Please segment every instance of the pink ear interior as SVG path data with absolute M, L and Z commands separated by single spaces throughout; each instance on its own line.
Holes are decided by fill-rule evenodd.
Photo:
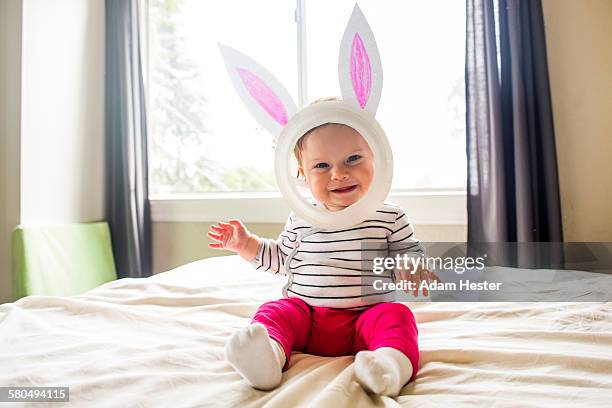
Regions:
M 243 68 L 236 68 L 237 72 L 250 94 L 254 99 L 275 121 L 284 126 L 286 125 L 288 121 L 286 109 L 281 100 L 267 84 L 263 80 L 253 73 Z
M 356 32 L 353 38 L 350 57 L 350 73 L 353 89 L 359 104 L 362 109 L 366 106 L 370 94 L 372 82 L 371 73 L 371 66 L 369 56 L 361 38 L 357 32 Z

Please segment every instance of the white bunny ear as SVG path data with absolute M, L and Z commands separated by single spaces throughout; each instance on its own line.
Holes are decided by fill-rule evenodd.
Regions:
M 338 71 L 339 75 L 339 80 L 342 96 L 345 101 L 351 102 L 375 115 L 381 96 L 383 75 L 380 57 L 374 36 L 360 8 L 356 4 L 343 36 L 340 47 Z
M 289 120 L 296 112 L 296 105 L 285 88 L 272 74 L 251 58 L 230 47 L 219 44 L 220 49 L 228 72 L 234 87 L 249 111 L 261 126 L 271 133 L 276 140 Z

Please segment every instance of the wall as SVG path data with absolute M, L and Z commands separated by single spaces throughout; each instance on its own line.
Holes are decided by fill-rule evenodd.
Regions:
M 19 211 L 20 207 L 19 192 L 20 165 L 19 160 L 20 109 L 21 61 L 21 28 L 22 0 L 1 0 L 0 5 L 0 303 L 9 301 L 11 292 L 10 253 L 10 234 L 12 229 L 19 221 Z
M 153 224 L 153 255 L 154 273 L 159 273 L 189 262 L 208 257 L 226 255 L 233 255 L 233 253 L 208 248 L 208 243 L 212 241 L 206 236 L 210 224 L 199 222 L 158 222 Z M 250 223 L 245 224 L 249 231 L 260 236 L 275 237 L 282 231 L 283 224 Z
M 21 223 L 26 224 L 77 222 L 99 220 L 104 216 L 103 174 L 104 148 L 104 2 L 100 0 L 24 0 L 22 87 L 21 167 L 22 171 Z
M 0 130 L 2 137 L 0 145 L 0 303 L 10 300 L 11 286 L 10 257 L 10 232 L 19 224 L 47 224 L 101 220 L 104 216 L 103 175 L 104 149 L 104 0 L 0 0 Z
M 208 243 L 212 242 L 206 235 L 209 229 L 209 223 L 171 222 L 157 222 L 153 224 L 154 242 L 153 247 L 154 259 L 154 273 L 162 272 L 191 261 L 214 256 L 227 255 L 233 255 L 233 253 L 208 248 Z M 466 240 L 467 233 L 465 225 L 414 225 L 415 230 L 420 240 L 425 241 L 439 241 L 462 242 Z M 282 230 L 284 224 L 268 223 L 244 223 L 250 232 L 263 237 L 276 238 Z
M 612 45 L 612 0 L 543 0 L 543 7 L 547 39 L 547 48 L 559 169 L 561 202 L 565 241 L 599 241 L 612 242 L 612 161 L 610 157 L 612 150 Z

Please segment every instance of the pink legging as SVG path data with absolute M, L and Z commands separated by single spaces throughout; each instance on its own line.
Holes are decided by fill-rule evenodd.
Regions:
M 271 338 L 282 344 L 286 357 L 285 370 L 288 366 L 292 350 L 323 356 L 332 356 L 353 355 L 362 350 L 374 350 L 381 347 L 392 347 L 404 353 L 412 363 L 413 373 L 411 380 L 415 378 L 419 363 L 418 332 L 414 317 L 411 311 L 406 305 L 399 303 L 380 303 L 364 310 L 356 311 L 310 306 L 298 298 L 285 298 L 265 303 L 259 308 L 251 321 L 264 324 Z

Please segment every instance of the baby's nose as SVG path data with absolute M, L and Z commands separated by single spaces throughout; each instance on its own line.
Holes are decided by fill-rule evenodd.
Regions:
M 335 167 L 332 171 L 332 179 L 337 180 L 342 180 L 348 178 L 349 175 L 347 170 L 343 167 L 337 166 L 339 167 Z

